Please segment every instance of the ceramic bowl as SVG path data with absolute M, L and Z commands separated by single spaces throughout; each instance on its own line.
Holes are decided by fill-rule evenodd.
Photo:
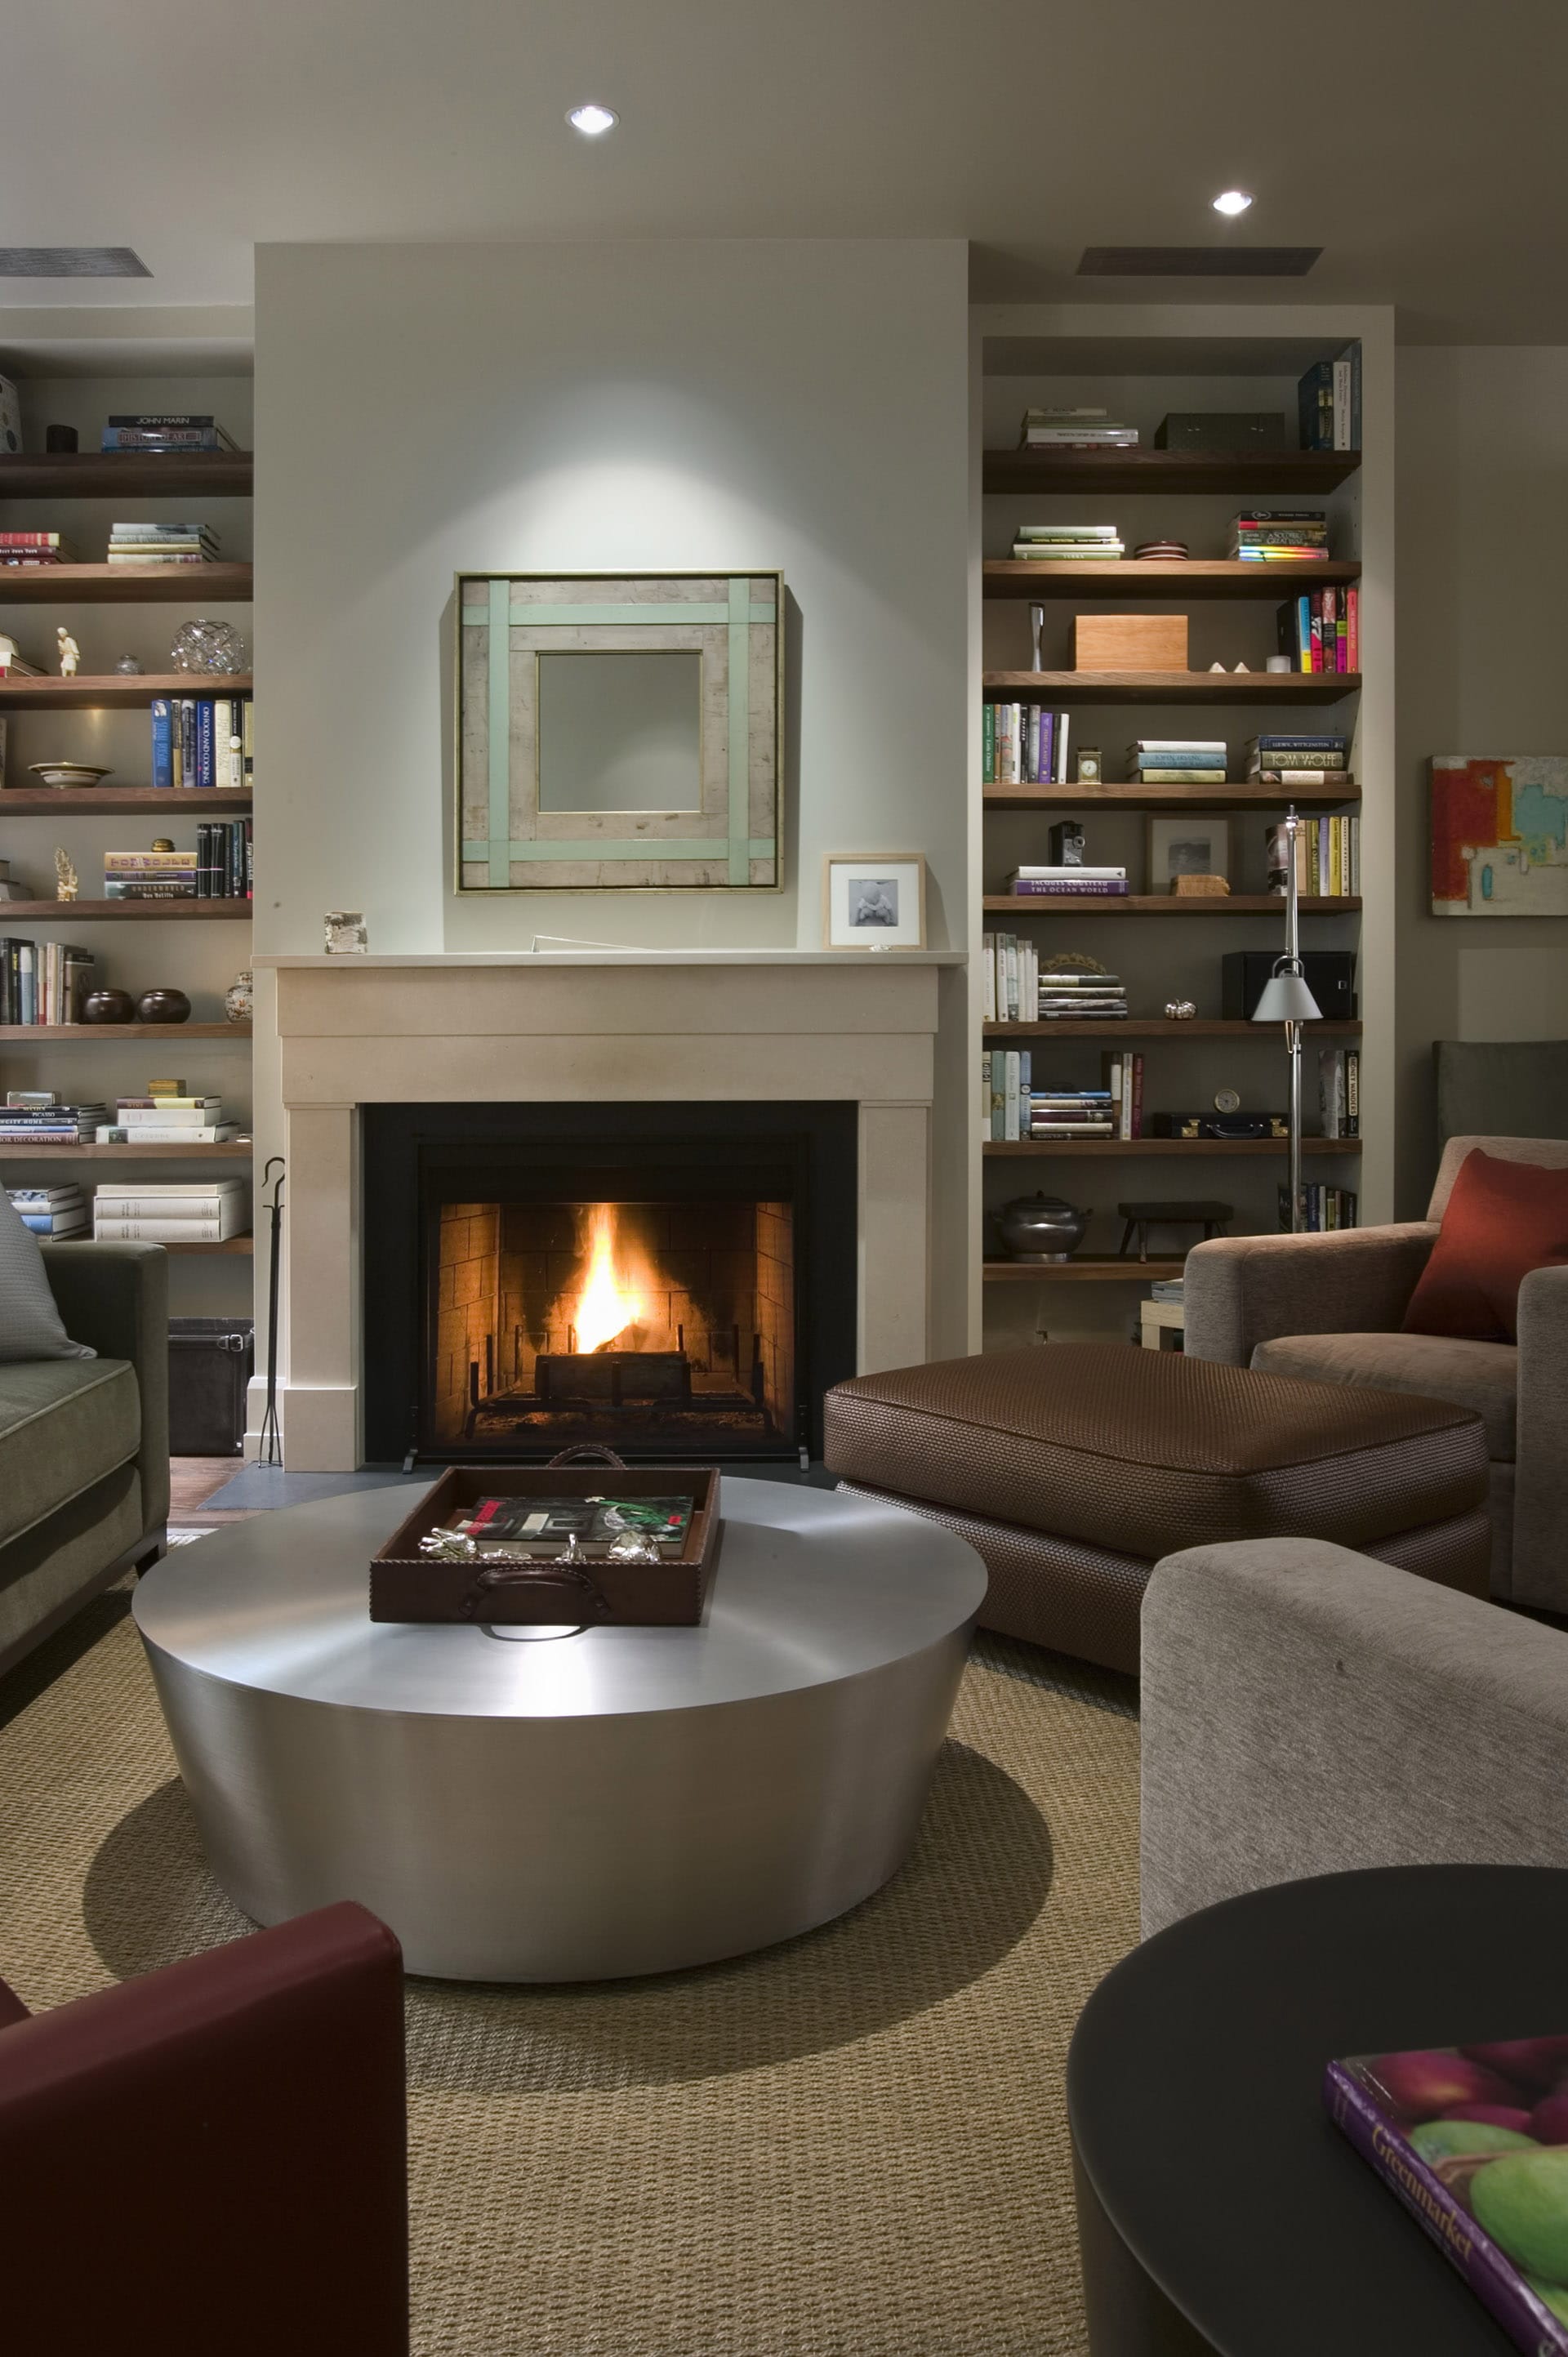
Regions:
M 70 762 L 37 762 L 29 765 L 29 773 L 38 778 L 46 787 L 58 789 L 90 788 L 114 772 L 110 769 Z

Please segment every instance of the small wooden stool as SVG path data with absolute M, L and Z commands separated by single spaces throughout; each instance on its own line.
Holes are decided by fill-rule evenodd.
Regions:
M 1119 1250 L 1120 1256 L 1128 1256 L 1129 1245 L 1136 1232 L 1138 1260 L 1148 1260 L 1148 1231 L 1151 1226 L 1201 1224 L 1204 1241 L 1222 1232 L 1234 1215 L 1233 1207 L 1222 1201 L 1199 1200 L 1121 1201 L 1116 1210 L 1126 1224 Z

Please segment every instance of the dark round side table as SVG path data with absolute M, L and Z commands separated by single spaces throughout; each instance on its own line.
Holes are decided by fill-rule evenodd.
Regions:
M 1090 1997 L 1072 2039 L 1067 2074 L 1091 2357 L 1506 2357 L 1515 2347 L 1444 2257 L 1329 2120 L 1320 2097 L 1324 2063 L 1339 2056 L 1568 2031 L 1568 1871 L 1485 1867 L 1372 1869 L 1274 1887 L 1198 1912 L 1150 1939 L 1112 1971 Z

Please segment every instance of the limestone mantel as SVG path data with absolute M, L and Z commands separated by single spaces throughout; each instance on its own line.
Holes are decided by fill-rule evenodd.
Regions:
M 359 1107 L 380 1103 L 853 1100 L 859 1107 L 857 1339 L 861 1371 L 915 1361 L 928 1355 L 930 1308 L 931 1119 L 940 968 L 963 963 L 958 952 L 605 952 L 257 958 L 258 1069 L 274 1072 L 288 1185 L 279 1393 L 286 1462 L 292 1470 L 351 1470 L 362 1460 Z

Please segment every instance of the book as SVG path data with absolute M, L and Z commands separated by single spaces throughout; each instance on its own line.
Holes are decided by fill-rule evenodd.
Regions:
M 1115 543 L 1120 541 L 1119 526 L 1112 524 L 1078 525 L 1052 524 L 1020 524 L 1015 530 L 1015 537 L 1019 542 L 1073 543 L 1106 542 Z
M 1124 866 L 1046 865 L 1028 865 L 1021 864 L 1012 871 L 1013 877 L 1047 877 L 1124 878 L 1128 871 Z
M 1444 2049 L 1424 2049 L 1331 2061 L 1326 2068 L 1323 2094 L 1333 2123 L 1440 2248 L 1489 2312 L 1530 2357 L 1568 2357 L 1568 2104 L 1557 2091 L 1568 2071 L 1568 2037 L 1545 2036 Z
M 217 1097 L 199 1097 L 182 1095 L 171 1095 L 165 1097 L 124 1098 L 115 1101 L 116 1118 L 125 1122 L 155 1122 L 177 1117 L 219 1117 L 222 1101 Z
M 1085 898 L 1126 896 L 1128 889 L 1125 876 L 1119 879 L 1103 877 L 1081 879 L 1062 876 L 1056 877 L 1026 877 L 1014 880 L 1009 887 L 1011 896 L 1020 898 Z
M 232 1121 L 206 1124 L 184 1124 L 144 1125 L 134 1129 L 121 1122 L 102 1122 L 95 1127 L 92 1143 L 182 1144 L 207 1146 L 231 1141 L 239 1135 L 239 1124 Z
M 1017 561 L 1047 560 L 1066 562 L 1120 561 L 1123 554 L 1122 544 L 1041 544 L 1018 542 L 1014 544 L 1011 554 Z

